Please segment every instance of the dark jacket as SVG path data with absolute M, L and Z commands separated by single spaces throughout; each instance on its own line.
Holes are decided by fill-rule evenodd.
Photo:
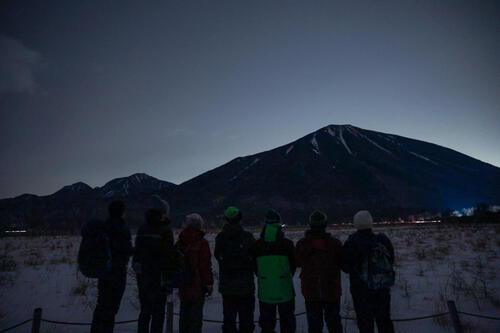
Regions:
M 187 287 L 179 289 L 179 296 L 181 301 L 190 302 L 202 301 L 206 292 L 206 286 L 213 286 L 213 276 L 211 264 L 211 253 L 208 242 L 204 238 L 204 233 L 192 227 L 188 227 L 179 234 L 179 238 L 176 244 L 177 248 L 187 257 L 193 275 L 191 285 Z
M 350 278 L 350 288 L 360 288 L 364 287 L 364 284 L 360 277 L 361 267 L 364 259 L 368 254 L 370 250 L 370 245 L 374 240 L 376 238 L 383 243 L 384 246 L 389 250 L 390 256 L 390 263 L 394 264 L 394 249 L 392 244 L 385 234 L 376 234 L 370 229 L 362 229 L 350 235 L 344 244 L 342 250 L 342 254 L 341 267 L 343 271 L 349 274 Z
M 135 254 L 133 258 L 134 268 L 139 266 L 140 273 L 147 274 L 147 273 L 158 274 L 163 271 L 167 271 L 176 269 L 178 265 L 175 247 L 174 248 L 173 234 L 168 222 L 156 221 L 147 221 L 138 229 L 135 241 Z
M 130 231 L 124 220 L 121 218 L 115 217 L 111 217 L 106 220 L 104 228 L 105 228 L 105 233 L 108 235 L 112 260 L 111 259 L 112 267 L 112 273 L 117 272 L 121 273 L 126 272 L 130 256 L 133 254 L 133 250 Z
M 301 280 L 302 292 L 306 302 L 327 301 L 331 301 L 338 300 L 341 296 L 341 274 L 340 267 L 342 243 L 323 230 L 307 230 L 304 238 L 299 241 L 296 246 L 296 258 L 297 264 L 301 269 Z
M 214 255 L 219 264 L 219 293 L 226 295 L 243 295 L 254 294 L 255 290 L 254 277 L 255 265 L 255 261 L 250 252 L 255 240 L 252 234 L 244 230 L 240 224 L 231 224 L 227 223 L 223 228 L 216 238 Z

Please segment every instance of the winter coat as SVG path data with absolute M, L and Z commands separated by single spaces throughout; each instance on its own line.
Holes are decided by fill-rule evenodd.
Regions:
M 163 222 L 159 221 L 147 221 L 138 229 L 135 241 L 135 254 L 133 258 L 133 265 L 137 273 L 142 274 L 147 274 L 158 275 L 162 272 L 166 271 L 175 270 L 178 266 L 178 259 L 174 245 L 173 234 L 168 222 Z
M 338 300 L 341 295 L 341 274 L 340 272 L 341 252 L 342 245 L 340 241 L 324 231 L 308 230 L 304 238 L 299 241 L 296 246 L 296 256 L 297 266 L 301 267 L 301 272 L 300 276 L 301 280 L 302 293 L 306 302 L 325 301 L 331 301 Z
M 109 217 L 104 224 L 104 230 L 109 239 L 109 245 L 112 259 L 111 262 L 112 267 L 111 274 L 117 273 L 122 274 L 126 272 L 130 256 L 133 254 L 133 250 L 130 231 L 124 220 L 118 217 Z
M 260 301 L 273 304 L 282 303 L 292 300 L 294 296 L 293 283 L 293 275 L 296 269 L 295 256 L 294 251 L 295 251 L 293 242 L 285 237 L 280 227 L 268 224 L 266 224 L 262 231 L 260 239 L 253 245 L 251 253 L 256 259 L 256 272 L 258 279 L 258 296 Z M 269 236 L 269 228 L 276 228 L 277 232 L 273 235 Z
M 361 272 L 361 266 L 365 258 L 369 253 L 371 244 L 376 238 L 389 250 L 390 256 L 389 260 L 392 265 L 394 262 L 394 249 L 392 244 L 385 234 L 376 234 L 370 229 L 363 229 L 351 234 L 343 245 L 342 252 L 341 267 L 343 271 L 349 274 L 350 280 L 350 288 L 366 288 L 360 276 Z
M 254 277 L 255 265 L 255 261 L 250 252 L 255 240 L 252 234 L 244 230 L 240 224 L 231 224 L 227 223 L 216 237 L 216 241 L 214 255 L 219 264 L 219 292 L 224 295 L 245 295 L 254 294 L 255 290 Z
M 203 301 L 207 286 L 213 286 L 213 276 L 211 264 L 211 253 L 208 242 L 204 238 L 204 233 L 192 227 L 188 227 L 179 234 L 179 238 L 176 244 L 177 248 L 187 257 L 193 276 L 191 285 L 187 287 L 179 289 L 179 294 L 181 301 L 190 302 Z

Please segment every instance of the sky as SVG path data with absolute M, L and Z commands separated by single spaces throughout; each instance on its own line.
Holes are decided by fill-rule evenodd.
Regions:
M 238 1 L 124 1 L 25 1 L 0 0 L 0 199 L 27 193 L 46 195 L 80 180 L 92 186 L 101 186 L 111 179 L 141 172 L 178 184 L 236 158 L 281 146 L 329 124 L 351 124 L 362 128 L 410 137 L 447 147 L 500 167 L 500 1 L 475 1 L 356 1 Z

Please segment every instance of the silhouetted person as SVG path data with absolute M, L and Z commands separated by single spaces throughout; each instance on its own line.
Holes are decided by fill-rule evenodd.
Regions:
M 356 313 L 357 323 L 360 333 L 374 333 L 374 321 L 376 322 L 379 333 L 394 333 L 394 328 L 390 316 L 390 289 L 394 284 L 394 272 L 393 268 L 394 258 L 394 250 L 391 242 L 383 233 L 375 234 L 372 230 L 372 215 L 367 211 L 359 211 L 354 217 L 354 225 L 358 231 L 349 236 L 342 249 L 342 270 L 350 275 L 350 289 Z
M 108 240 L 110 256 L 109 264 L 107 270 L 98 278 L 98 295 L 97 304 L 94 312 L 91 329 L 91 333 L 108 333 L 113 332 L 115 319 L 115 316 L 118 312 L 122 297 L 125 290 L 128 261 L 132 253 L 131 237 L 129 229 L 122 217 L 126 207 L 122 201 L 112 201 L 108 207 L 109 217 L 106 221 L 104 227 L 104 233 Z
M 138 230 L 135 242 L 135 254 L 133 260 L 133 266 L 136 273 L 141 309 L 138 322 L 138 333 L 161 333 L 163 330 L 165 308 L 167 295 L 173 291 L 166 284 L 170 272 L 176 270 L 178 266 L 178 259 L 174 245 L 173 236 L 170 224 L 168 203 L 155 194 L 149 201 L 149 207 L 145 215 L 146 221 Z
M 340 310 L 341 286 L 341 251 L 342 245 L 340 241 L 325 231 L 327 224 L 327 215 L 319 211 L 314 211 L 309 218 L 310 230 L 306 230 L 306 235 L 296 244 L 296 254 L 297 266 L 302 268 L 300 276 L 301 280 L 302 291 L 306 304 L 308 327 L 309 333 L 319 333 L 323 332 L 324 320 L 330 333 L 342 333 L 341 319 L 339 314 Z
M 270 209 L 266 215 L 266 223 L 261 233 L 260 238 L 255 244 L 252 249 L 252 253 L 256 260 L 258 283 L 258 293 L 260 312 L 259 324 L 263 333 L 273 333 L 276 325 L 276 311 L 279 312 L 281 333 L 294 333 L 296 329 L 295 306 L 294 297 L 293 278 L 296 268 L 293 242 L 285 237 L 282 228 L 282 223 L 280 215 L 274 210 Z
M 255 240 L 252 234 L 244 230 L 240 224 L 242 217 L 241 211 L 235 207 L 228 207 L 223 214 L 226 222 L 221 232 L 217 234 L 214 255 L 219 264 L 219 291 L 222 295 L 223 301 L 223 309 L 224 323 L 222 327 L 222 333 L 250 333 L 254 331 L 255 287 L 254 280 L 255 260 L 250 254 L 250 250 L 253 245 Z M 239 315 L 239 330 L 237 330 L 236 324 L 236 320 Z
M 189 285 L 179 289 L 180 305 L 179 333 L 201 333 L 202 327 L 203 309 L 205 296 L 211 296 L 213 289 L 213 276 L 211 264 L 211 253 L 208 242 L 204 238 L 205 233 L 202 230 L 204 222 L 202 218 L 199 214 L 194 213 L 186 216 L 186 227 L 180 234 L 176 246 L 184 255 L 188 261 L 190 274 L 191 276 Z

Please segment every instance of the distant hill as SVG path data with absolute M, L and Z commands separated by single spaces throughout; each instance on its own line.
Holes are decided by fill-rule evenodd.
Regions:
M 266 209 L 272 207 L 280 211 L 286 222 L 291 224 L 304 223 L 312 209 L 322 209 L 335 221 L 349 218 L 357 209 L 370 209 L 376 217 L 403 217 L 414 213 L 442 211 L 446 208 L 458 208 L 474 206 L 479 202 L 498 204 L 500 197 L 500 169 L 450 149 L 433 144 L 400 136 L 367 130 L 350 125 L 329 125 L 286 145 L 253 155 L 238 158 L 181 184 L 177 185 L 142 174 L 112 180 L 102 187 L 93 189 L 81 182 L 65 187 L 52 195 L 43 197 L 24 195 L 15 198 L 0 200 L 0 217 L 3 224 L 17 223 L 48 226 L 58 225 L 79 225 L 92 216 L 105 216 L 105 203 L 118 198 L 125 200 L 129 208 L 127 214 L 130 219 L 141 220 L 145 209 L 144 202 L 152 193 L 158 193 L 171 202 L 173 219 L 179 222 L 183 215 L 190 212 L 199 212 L 210 220 L 218 219 L 227 205 L 236 205 L 242 208 L 246 220 L 251 223 L 260 222 Z

